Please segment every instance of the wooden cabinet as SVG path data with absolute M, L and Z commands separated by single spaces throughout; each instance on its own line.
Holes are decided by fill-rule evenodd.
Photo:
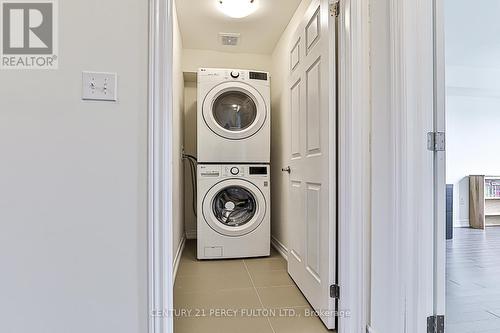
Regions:
M 469 178 L 469 223 L 471 228 L 479 229 L 483 229 L 487 226 L 500 226 L 500 177 L 477 175 L 471 175 Z

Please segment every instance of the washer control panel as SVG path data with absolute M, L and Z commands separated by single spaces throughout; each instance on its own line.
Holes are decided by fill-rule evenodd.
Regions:
M 221 176 L 221 173 L 222 169 L 220 165 L 199 165 L 198 167 L 199 175 L 200 177 L 205 178 L 217 178 Z
M 227 178 L 235 178 L 233 177 L 242 178 L 261 178 L 269 177 L 270 173 L 270 165 L 220 165 L 205 164 L 198 166 L 198 171 L 199 177 L 204 178 L 218 178 L 222 177 Z
M 228 166 L 223 166 L 223 176 L 228 177 L 235 177 L 233 176 L 239 177 L 243 177 L 247 175 L 246 171 L 244 166 L 234 165 L 226 165 Z
M 223 170 L 222 175 L 225 177 L 269 177 L 270 172 L 268 165 L 226 165 L 228 166 L 223 166 Z

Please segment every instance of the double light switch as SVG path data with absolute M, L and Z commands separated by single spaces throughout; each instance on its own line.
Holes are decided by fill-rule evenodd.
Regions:
M 117 74 L 115 73 L 84 72 L 82 74 L 82 100 L 87 100 L 117 101 Z

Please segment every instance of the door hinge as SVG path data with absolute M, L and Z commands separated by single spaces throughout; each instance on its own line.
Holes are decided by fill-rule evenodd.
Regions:
M 445 316 L 443 315 L 434 315 L 436 316 L 431 316 L 427 318 L 427 333 L 443 333 L 446 331 L 444 330 L 445 324 Z
M 444 132 L 429 132 L 427 136 L 427 146 L 428 150 L 436 152 L 441 151 L 445 151 L 446 141 Z
M 340 0 L 335 0 L 335 1 L 329 4 L 329 6 L 330 16 L 334 17 L 338 17 L 340 13 Z
M 340 299 L 340 286 L 336 284 L 332 284 L 331 286 L 330 284 L 330 296 L 331 298 Z

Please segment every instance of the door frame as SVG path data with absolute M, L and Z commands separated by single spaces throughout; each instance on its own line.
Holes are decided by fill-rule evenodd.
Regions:
M 370 254 L 371 234 L 371 156 L 370 143 L 371 139 L 370 64 L 370 21 L 369 2 L 364 0 L 341 0 L 340 5 L 338 40 L 338 107 L 338 191 L 344 195 L 337 197 L 338 203 L 338 269 L 337 276 L 340 287 L 339 311 L 348 311 L 347 317 L 338 317 L 338 333 L 357 333 L 366 331 L 370 312 L 370 276 L 371 258 Z
M 434 169 L 435 213 L 434 246 L 434 314 L 439 315 L 445 315 L 446 305 L 446 240 L 446 156 L 445 151 L 435 152 Z M 444 0 L 434 0 L 434 131 L 446 133 L 446 89 L 445 66 L 445 9 Z
M 440 224 L 440 206 L 444 215 L 444 185 L 441 190 L 436 185 L 445 174 L 438 170 L 444 166 L 444 153 L 427 150 L 427 133 L 443 129 L 444 118 L 436 118 L 436 111 L 444 107 L 442 82 L 436 81 L 443 79 L 443 53 L 436 45 L 442 44 L 442 0 L 377 0 L 372 21 L 381 35 L 377 39 L 382 45 L 373 42 L 376 55 L 372 61 L 375 84 L 378 79 L 379 87 L 372 87 L 374 92 L 382 94 L 373 105 L 374 119 L 373 164 L 374 172 L 383 173 L 387 178 L 385 183 L 378 182 L 373 188 L 372 200 L 380 204 L 372 207 L 374 214 L 373 218 L 372 307 L 370 322 L 372 332 L 427 332 L 427 319 L 434 315 L 443 315 L 444 308 L 440 303 L 438 295 L 444 292 L 442 280 L 444 276 L 439 270 L 440 261 L 444 261 L 441 243 L 436 241 L 444 232 L 444 223 Z M 382 193 L 387 199 L 375 201 Z M 436 172 L 440 178 L 436 180 Z
M 370 260 L 370 135 L 371 118 L 369 81 L 370 75 L 370 62 L 369 3 L 363 0 L 341 0 L 338 37 L 339 43 L 339 106 L 338 141 L 341 148 L 339 154 L 339 189 L 345 195 L 338 201 L 338 281 L 340 288 L 339 310 L 344 310 L 346 315 L 338 318 L 338 333 L 356 333 L 365 331 L 369 316 Z M 150 8 L 149 23 L 148 152 L 148 329 L 148 333 L 173 333 L 173 318 L 171 312 L 173 308 L 173 261 L 172 174 L 173 144 L 171 111 L 173 107 L 173 63 L 173 0 L 149 0 Z
M 149 0 L 149 67 L 148 90 L 148 213 L 147 221 L 148 231 L 148 305 L 148 333 L 173 333 L 173 318 L 170 312 L 173 307 L 173 210 L 172 197 L 173 187 L 172 174 L 173 146 L 174 142 L 172 129 L 173 89 L 173 0 Z

